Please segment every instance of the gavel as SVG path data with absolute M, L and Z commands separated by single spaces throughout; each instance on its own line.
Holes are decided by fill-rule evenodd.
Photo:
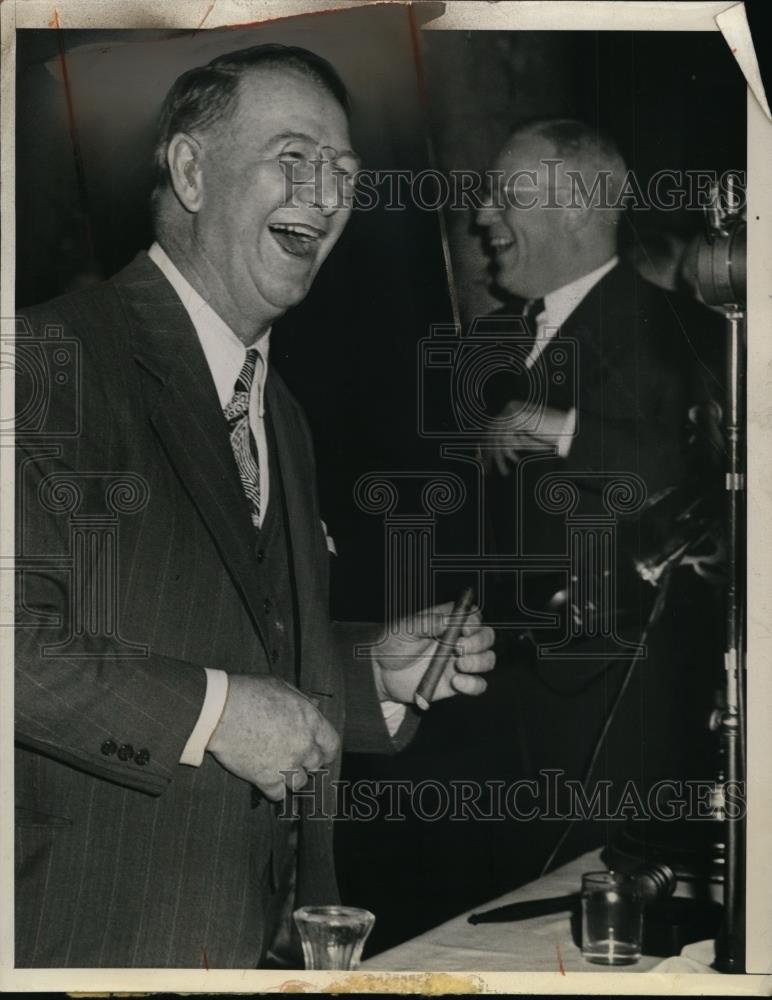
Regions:
M 516 902 L 479 913 L 473 913 L 468 918 L 468 922 L 472 924 L 495 922 L 514 922 L 571 910 L 578 904 L 581 897 L 580 892 L 538 900 Z M 648 904 L 671 897 L 676 887 L 677 879 L 671 868 L 663 863 L 645 863 L 631 873 L 637 884 L 639 894 L 644 903 Z

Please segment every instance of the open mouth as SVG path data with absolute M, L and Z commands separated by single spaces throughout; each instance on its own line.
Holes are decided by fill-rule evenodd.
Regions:
M 307 258 L 315 255 L 319 241 L 325 235 L 323 230 L 306 224 L 277 222 L 269 225 L 269 229 L 275 241 L 286 253 L 299 258 Z
M 517 237 L 510 231 L 499 230 L 495 234 L 489 233 L 488 240 L 488 251 L 494 271 L 498 273 L 518 266 L 520 252 Z
M 513 234 L 499 234 L 489 237 L 489 246 L 494 256 L 502 255 L 516 244 L 516 240 Z

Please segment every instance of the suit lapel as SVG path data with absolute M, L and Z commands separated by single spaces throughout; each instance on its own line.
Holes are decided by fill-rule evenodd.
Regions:
M 593 286 L 564 323 L 562 328 L 567 336 L 575 337 L 596 365 L 599 361 L 604 368 L 617 355 L 625 353 L 628 348 L 625 339 L 629 333 L 619 314 L 620 308 L 628 326 L 635 307 L 634 298 L 634 285 L 631 281 L 628 267 L 624 263 L 619 263 Z
M 226 425 L 206 359 L 189 316 L 171 286 L 144 252 L 114 280 L 126 305 L 133 338 L 135 360 L 144 371 L 150 420 L 172 465 L 211 534 L 225 566 L 240 593 L 266 648 L 265 636 L 261 633 L 258 603 L 259 585 L 252 547 L 254 530 L 232 452 Z
M 566 336 L 578 340 L 579 387 L 580 393 L 599 385 L 607 389 L 612 385 L 623 387 L 630 384 L 621 367 L 637 354 L 635 343 L 638 332 L 636 312 L 636 292 L 637 280 L 634 272 L 625 263 L 619 263 L 595 285 L 568 318 L 563 327 Z M 635 394 L 627 388 L 626 393 L 626 404 L 629 408 L 628 418 L 633 419 L 639 411 L 640 402 Z M 605 392 L 599 393 L 593 388 L 594 398 L 605 398 Z

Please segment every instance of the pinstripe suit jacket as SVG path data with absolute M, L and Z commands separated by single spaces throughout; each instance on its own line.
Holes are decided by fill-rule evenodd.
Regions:
M 26 353 L 32 380 L 17 376 L 19 403 L 43 406 L 40 421 L 17 420 L 18 622 L 16 656 L 16 965 L 254 967 L 261 959 L 283 859 L 274 807 L 207 756 L 199 769 L 177 763 L 203 702 L 206 666 L 257 674 L 272 672 L 262 626 L 264 587 L 252 547 L 254 534 L 211 375 L 188 315 L 165 278 L 145 254 L 103 286 L 53 301 L 30 312 Z M 299 614 L 300 688 L 313 695 L 350 750 L 391 752 L 405 742 L 411 721 L 390 741 L 375 697 L 370 668 L 352 658 L 352 628 L 330 626 L 328 610 L 328 556 L 316 501 L 311 439 L 300 409 L 274 371 L 266 387 L 286 499 Z M 335 900 L 331 819 L 303 819 L 298 833 L 298 902 Z

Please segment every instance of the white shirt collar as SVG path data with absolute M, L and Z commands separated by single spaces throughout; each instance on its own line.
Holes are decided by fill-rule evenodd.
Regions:
M 615 255 L 599 267 L 562 287 L 551 292 L 544 296 L 545 309 L 541 315 L 543 323 L 552 327 L 561 327 L 582 300 L 589 292 L 618 262 L 618 257 Z
M 214 310 L 196 291 L 181 273 L 160 245 L 155 241 L 147 252 L 175 290 L 190 317 L 198 336 L 214 381 L 221 407 L 225 407 L 232 397 L 236 380 L 244 362 L 247 348 Z M 250 346 L 257 349 L 259 357 L 253 384 L 256 388 L 255 397 L 259 418 L 264 416 L 264 391 L 268 370 L 270 328 Z

